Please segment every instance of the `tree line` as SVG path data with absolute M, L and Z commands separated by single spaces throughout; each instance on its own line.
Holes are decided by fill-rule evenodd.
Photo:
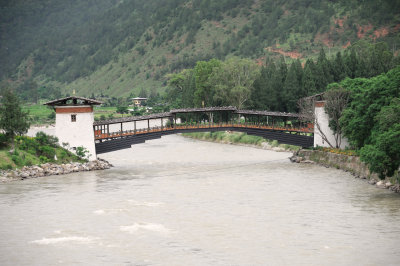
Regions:
M 342 88 L 350 93 L 349 105 L 345 108 L 339 121 L 343 131 L 344 136 L 347 137 L 352 147 L 359 151 L 360 158 L 369 165 L 370 170 L 379 174 L 381 178 L 388 176 L 393 176 L 395 172 L 399 170 L 400 164 L 400 65 L 388 72 L 371 78 L 364 78 L 346 79 L 340 83 L 330 85 Z
M 191 107 L 232 105 L 241 108 L 289 112 L 298 112 L 298 99 L 325 91 L 328 84 L 335 82 L 339 82 L 347 77 L 351 78 L 364 77 L 372 77 L 388 71 L 400 63 L 399 57 L 395 57 L 391 51 L 385 43 L 370 44 L 365 42 L 360 42 L 328 59 L 322 48 L 316 61 L 308 59 L 303 65 L 299 59 L 287 64 L 282 56 L 277 62 L 268 57 L 265 64 L 260 68 L 252 61 L 248 59 L 232 58 L 225 61 L 214 59 L 207 61 L 198 61 L 194 68 L 190 68 L 177 73 L 167 75 L 169 88 L 167 90 L 166 99 L 172 106 L 180 108 Z

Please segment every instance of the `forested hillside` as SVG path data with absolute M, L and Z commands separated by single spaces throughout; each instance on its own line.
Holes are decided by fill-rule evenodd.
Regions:
M 311 67 L 308 58 L 316 62 L 322 47 L 328 59 L 334 58 L 337 52 L 351 46 L 361 39 L 370 42 L 385 42 L 387 51 L 396 54 L 400 43 L 400 1 L 386 0 L 345 1 L 311 0 L 304 1 L 286 0 L 226 0 L 222 1 L 200 0 L 68 0 L 16 0 L 12 1 L 2 0 L 0 4 L 0 78 L 10 86 L 15 88 L 25 100 L 35 101 L 40 98 L 52 98 L 71 93 L 73 88 L 82 96 L 120 96 L 137 95 L 143 89 L 149 91 L 161 91 L 167 83 L 166 73 L 175 73 L 194 67 L 197 61 L 213 59 L 224 60 L 234 56 L 248 59 L 259 65 L 265 64 L 267 57 L 279 64 L 281 54 L 287 64 L 299 58 L 297 66 Z M 261 70 L 262 75 L 267 75 L 265 70 Z

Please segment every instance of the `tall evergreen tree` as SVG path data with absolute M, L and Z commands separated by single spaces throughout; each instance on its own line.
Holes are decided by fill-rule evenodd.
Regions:
M 282 102 L 284 106 L 284 107 L 283 111 L 288 112 L 292 112 L 296 111 L 297 107 L 297 100 L 302 97 L 298 94 L 298 88 L 300 87 L 296 70 L 296 64 L 292 63 L 287 74 L 282 91 Z
M 344 62 L 342 57 L 341 52 L 337 52 L 336 56 L 334 60 L 332 70 L 333 74 L 333 78 L 335 82 L 338 82 L 342 80 L 348 75 L 347 72 L 348 72 L 347 67 Z
M 360 77 L 359 64 L 360 64 L 355 50 L 352 46 L 352 48 L 350 48 L 350 54 L 347 54 L 345 62 L 346 65 L 348 70 L 348 75 L 351 79 L 352 78 Z
M 28 113 L 22 110 L 19 98 L 9 89 L 6 89 L 3 94 L 3 97 L 1 101 L 0 110 L 0 128 L 4 131 L 6 135 L 9 139 L 13 139 L 17 135 L 21 135 L 27 132 L 30 126 L 28 120 Z
M 252 100 L 252 107 L 256 109 L 263 110 L 275 110 L 278 100 L 277 96 L 277 91 L 273 87 L 273 80 L 276 76 L 277 69 L 274 62 L 269 58 L 267 57 L 266 66 L 262 68 L 259 78 L 255 80 L 253 87 Z
M 331 83 L 333 82 L 332 67 L 330 62 L 326 57 L 326 55 L 324 50 L 323 47 L 320 51 L 319 56 L 317 62 L 317 68 L 319 68 L 321 72 L 321 73 L 324 77 L 324 82 L 321 83 L 321 85 L 325 84 L 325 86 L 323 86 L 323 90 L 325 90 L 327 84 Z
M 317 93 L 317 90 L 316 85 L 314 79 L 313 71 L 315 68 L 314 62 L 312 60 L 308 59 L 306 62 L 304 69 L 304 72 L 302 82 L 302 89 L 306 96 L 308 96 L 313 95 Z

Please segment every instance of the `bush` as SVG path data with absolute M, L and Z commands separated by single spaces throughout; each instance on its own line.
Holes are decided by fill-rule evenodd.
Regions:
M 89 151 L 85 148 L 82 146 L 80 146 L 76 148 L 76 155 L 81 159 L 88 159 L 86 158 L 90 156 L 90 155 Z
M 11 164 L 6 164 L 8 165 L 2 165 L 4 166 L 0 167 L 0 169 L 5 170 L 11 170 L 13 168 Z
M 8 140 L 9 140 L 5 134 L 0 134 L 0 147 L 4 147 L 8 145 Z
M 66 151 L 65 150 L 61 150 L 59 153 L 59 156 L 60 160 L 64 160 L 68 155 Z
M 56 147 L 58 142 L 58 138 L 57 137 L 48 135 L 41 131 L 36 134 L 36 141 L 40 143 L 40 145 L 49 145 L 55 147 Z
M 21 159 L 18 155 L 13 154 L 11 157 L 12 160 L 16 165 L 21 166 L 23 163 L 22 157 Z
M 45 163 L 49 162 L 49 159 L 48 158 L 44 156 L 40 156 L 39 159 L 41 163 Z
M 271 144 L 272 147 L 277 147 L 279 144 L 277 140 L 273 140 Z
M 53 149 L 52 147 L 45 145 L 47 146 L 41 146 L 39 149 L 40 155 L 44 156 L 51 160 L 54 159 L 55 153 L 54 147 Z

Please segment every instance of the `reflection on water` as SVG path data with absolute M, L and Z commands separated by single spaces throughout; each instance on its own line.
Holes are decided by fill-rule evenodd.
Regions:
M 291 164 L 287 158 L 290 154 L 245 147 L 193 141 L 177 136 L 170 136 L 143 144 L 136 145 L 131 149 L 101 155 L 117 167 L 106 171 L 77 173 L 63 176 L 54 176 L 0 185 L 0 265 L 53 265 L 58 264 L 77 265 L 292 265 L 398 265 L 400 237 L 400 196 L 385 190 L 377 189 L 343 172 L 312 165 Z

